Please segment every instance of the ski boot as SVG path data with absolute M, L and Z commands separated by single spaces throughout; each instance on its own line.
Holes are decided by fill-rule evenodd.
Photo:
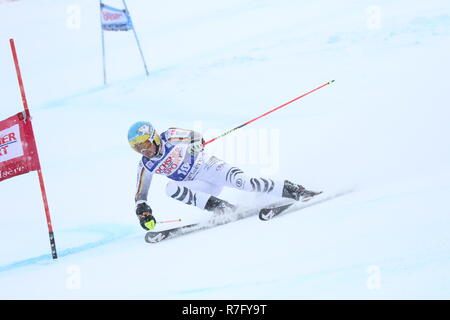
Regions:
M 205 210 L 210 211 L 217 215 L 222 215 L 234 212 L 237 210 L 237 206 L 231 204 L 226 201 L 223 200 L 213 196 L 210 196 L 205 206 Z
M 306 189 L 302 186 L 297 184 L 295 184 L 287 180 L 285 180 L 284 186 L 283 188 L 282 197 L 287 198 L 293 199 L 298 201 L 300 200 L 303 202 L 310 200 L 313 197 L 317 195 L 322 193 L 322 191 L 318 192 L 312 191 Z

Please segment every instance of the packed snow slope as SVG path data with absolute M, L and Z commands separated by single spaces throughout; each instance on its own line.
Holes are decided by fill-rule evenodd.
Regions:
M 36 172 L 0 182 L 0 299 L 450 299 L 450 125 L 450 94 L 448 76 L 450 72 L 450 8 L 447 1 L 364 1 L 234 0 L 148 1 L 128 0 L 128 6 L 151 74 L 146 78 L 132 32 L 105 33 L 108 84 L 103 86 L 98 2 L 87 0 L 23 0 L 0 3 L 0 64 L 1 120 L 19 112 L 22 107 L 8 40 L 15 39 L 32 116 L 48 196 L 59 257 L 56 262 L 51 260 L 45 218 Z M 134 213 L 135 174 L 139 156 L 129 148 L 125 135 L 132 122 L 148 119 L 160 132 L 171 126 L 196 129 L 209 139 L 334 78 L 336 82 L 213 143 L 205 149 L 256 176 L 287 179 L 329 194 L 351 189 L 353 193 L 263 223 L 254 217 L 153 245 L 144 242 L 144 234 Z M 167 179 L 155 176 L 148 199 L 158 220 L 181 218 L 185 224 L 207 218 L 208 214 L 166 197 L 164 190 Z M 227 189 L 222 195 L 227 200 L 249 206 L 268 199 Z M 104 1 L 119 8 L 121 1 Z

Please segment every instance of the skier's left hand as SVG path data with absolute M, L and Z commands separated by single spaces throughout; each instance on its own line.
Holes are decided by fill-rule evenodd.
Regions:
M 153 230 L 155 226 L 156 222 L 156 220 L 152 214 L 144 214 L 139 217 L 140 219 L 140 223 L 143 228 L 147 230 Z
M 145 202 L 141 202 L 136 204 L 136 215 L 138 216 L 141 226 L 146 230 L 153 230 L 155 226 L 156 222 L 156 220 L 152 214 L 152 210 L 150 206 Z

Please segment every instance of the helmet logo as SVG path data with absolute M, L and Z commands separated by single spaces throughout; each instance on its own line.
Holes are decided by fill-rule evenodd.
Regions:
M 140 132 L 144 134 L 149 134 L 150 132 L 150 127 L 148 125 L 145 125 L 141 126 L 138 130 L 138 132 Z
M 153 140 L 155 137 L 155 130 L 151 127 L 149 125 L 145 124 L 138 128 L 140 129 L 136 130 L 141 133 L 143 134 L 141 135 L 148 135 L 149 137 L 148 139 L 153 142 Z

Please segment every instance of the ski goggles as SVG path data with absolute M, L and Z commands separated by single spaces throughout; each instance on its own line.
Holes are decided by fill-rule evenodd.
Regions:
M 146 150 L 151 149 L 151 148 L 153 144 L 154 143 L 149 140 L 139 143 L 133 146 L 133 149 L 137 152 L 141 154 L 144 154 Z M 156 148 L 157 150 L 157 147 Z
M 141 135 L 134 138 L 129 142 L 132 148 L 135 149 L 136 149 L 137 146 L 142 144 L 146 142 L 147 141 L 153 142 L 158 146 L 160 146 L 161 142 L 160 138 L 158 134 L 154 133 L 153 136 L 153 138 L 151 135 L 147 134 Z

